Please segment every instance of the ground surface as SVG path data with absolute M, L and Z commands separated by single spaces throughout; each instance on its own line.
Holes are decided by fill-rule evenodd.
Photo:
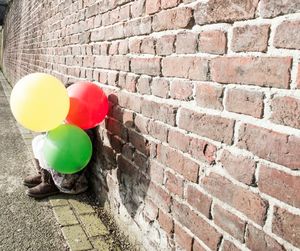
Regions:
M 59 226 L 54 217 L 52 210 L 48 201 L 42 201 L 38 202 L 28 197 L 25 193 L 25 188 L 22 184 L 22 178 L 26 175 L 33 172 L 32 158 L 17 127 L 14 119 L 10 111 L 9 104 L 3 90 L 0 84 L 0 250 L 10 251 L 25 250 L 52 250 L 67 250 L 66 245 Z

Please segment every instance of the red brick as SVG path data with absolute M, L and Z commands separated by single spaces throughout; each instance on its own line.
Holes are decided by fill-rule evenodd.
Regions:
M 213 30 L 211 31 L 204 31 L 200 33 L 199 41 L 198 46 L 198 50 L 201 52 L 215 54 L 225 54 L 227 49 L 226 45 L 227 43 L 226 33 L 222 31 L 218 30 Z
M 274 251 L 285 251 L 286 249 L 281 246 L 277 241 L 262 231 L 254 227 L 254 226 L 250 224 L 247 226 L 246 239 L 246 246 L 251 250 L 255 250 Z
M 204 58 L 197 57 L 191 56 L 180 57 L 176 56 L 171 56 L 163 58 L 162 63 L 162 73 L 164 76 L 175 77 L 180 77 L 187 78 L 195 80 L 207 80 L 208 68 L 208 59 Z
M 149 119 L 142 116 L 143 115 L 137 114 L 136 115 L 134 119 L 134 121 L 135 127 L 137 131 L 142 133 L 144 134 L 148 134 L 148 129 Z
M 151 77 L 145 76 L 141 76 L 138 80 L 137 87 L 137 91 L 142 94 L 149 94 L 150 96 L 151 92 L 151 86 L 150 88 Z
M 294 207 L 299 208 L 300 206 L 300 196 L 299 192 L 300 186 L 300 176 L 294 176 L 284 172 L 264 166 L 261 166 L 260 168 L 258 184 L 259 189 L 264 193 L 276 198 L 279 200 L 287 203 Z
M 158 220 L 158 221 L 160 225 L 164 230 L 167 234 L 171 234 L 174 229 L 174 225 L 172 217 L 170 214 L 163 212 L 163 210 L 159 209 Z
M 119 43 L 117 42 L 112 42 L 109 46 L 108 54 L 110 55 L 114 55 L 118 54 L 118 49 Z
M 201 161 L 209 164 L 213 164 L 215 160 L 216 154 L 217 149 L 216 146 L 204 140 L 192 137 L 190 139 L 190 144 L 188 152 L 192 155 L 191 156 Z
M 108 69 L 110 66 L 110 56 L 96 56 L 95 59 L 94 63 L 94 67 L 96 67 Z
M 201 25 L 202 24 L 210 23 L 227 22 L 231 23 L 238 20 L 245 20 L 249 19 L 254 18 L 256 8 L 259 0 L 234 1 L 228 0 L 210 0 L 204 3 L 199 3 L 196 8 L 194 14 L 196 23 Z
M 192 248 L 192 238 L 182 227 L 175 223 L 174 228 L 174 238 L 176 242 L 179 246 L 185 250 L 191 250 Z
M 210 212 L 212 201 L 213 200 L 206 195 L 201 192 L 197 187 L 190 185 L 188 185 L 186 192 L 186 197 L 187 201 L 194 209 L 198 211 L 202 214 L 208 218 L 210 218 Z
M 166 146 L 161 144 L 162 145 L 158 145 L 157 150 L 157 160 L 163 164 L 166 165 L 171 168 L 175 171 L 183 176 L 187 179 L 193 182 L 197 182 L 198 179 L 199 165 L 179 152 Z
M 187 28 L 193 19 L 192 9 L 190 8 L 185 7 L 181 8 L 173 9 L 158 13 L 153 17 L 152 26 L 153 31 L 158 31 L 176 29 Z
M 129 57 L 121 55 L 114 55 L 116 56 L 112 56 L 110 60 L 110 69 L 124 71 L 129 71 Z
M 160 9 L 160 4 L 161 0 L 146 0 L 146 14 L 152 14 L 158 12 Z
M 188 54 L 195 53 L 197 48 L 197 39 L 198 35 L 194 33 L 188 32 L 184 32 L 177 34 L 176 41 L 176 53 L 181 54 Z
M 265 18 L 274 17 L 279 15 L 297 12 L 300 10 L 300 4 L 298 0 L 281 1 L 267 0 L 262 0 L 260 3 L 260 12 L 261 16 Z
M 118 53 L 122 55 L 127 54 L 128 52 L 128 40 L 121 40 L 119 43 Z
M 239 251 L 242 249 L 237 248 L 233 243 L 227 240 L 224 240 L 222 251 Z
M 143 172 L 145 173 L 149 168 L 149 159 L 142 154 L 136 151 L 134 154 L 134 156 L 133 160 L 134 164 L 138 167 L 139 171 Z
M 224 142 L 228 144 L 232 144 L 234 121 L 229 119 L 213 115 L 206 114 L 193 111 L 182 107 L 179 111 L 179 116 L 178 127 L 195 133 L 201 136 L 203 136 L 217 141 Z
M 255 91 L 249 91 L 242 89 L 228 89 L 227 96 L 225 102 L 226 109 L 231 112 L 233 112 L 252 116 L 258 118 L 262 118 L 264 106 L 263 99 L 263 93 Z
M 221 237 L 221 234 L 217 232 L 217 230 L 199 216 L 191 210 L 186 205 L 182 204 L 175 200 L 173 202 L 172 210 L 174 218 L 177 220 L 191 231 L 200 239 L 210 248 L 213 250 L 217 250 Z
M 291 21 L 283 21 L 277 28 L 275 33 L 274 42 L 274 46 L 278 48 L 293 49 L 300 49 L 300 37 L 298 33 L 294 31 L 296 31 L 300 29 L 300 20 L 295 20 Z M 299 3 L 299 7 L 300 9 L 300 5 Z
M 129 138 L 129 142 L 138 150 L 142 153 L 147 156 L 149 156 L 149 144 L 148 140 L 147 140 L 140 134 L 133 130 L 128 130 Z
M 240 187 L 232 183 L 226 178 L 214 173 L 209 174 L 211 175 L 205 177 L 201 180 L 201 184 L 208 192 L 222 201 L 228 204 L 244 214 L 249 218 L 255 222 L 260 225 L 264 225 L 265 220 L 268 206 L 268 203 L 264 200 L 257 194 L 250 191 L 242 187 Z
M 162 102 L 150 101 L 152 100 L 143 99 L 142 104 L 141 111 L 143 115 L 153 119 L 155 119 L 173 126 L 175 125 L 175 123 L 177 108 L 171 105 L 160 103 Z
M 151 161 L 150 164 L 148 172 L 149 176 L 151 180 L 152 181 L 160 185 L 164 184 L 163 183 L 164 177 L 164 166 L 159 163 L 155 161 Z
M 300 129 L 300 99 L 295 98 L 286 96 L 284 97 L 276 97 L 272 99 L 271 108 L 272 112 L 271 119 L 274 123 L 280 124 Z
M 166 171 L 165 176 L 165 187 L 166 187 L 168 191 L 181 197 L 183 196 L 183 184 L 184 180 L 180 177 L 175 175 L 171 172 L 170 171 Z
M 156 53 L 159 55 L 169 55 L 173 53 L 174 51 L 175 35 L 164 35 L 164 36 L 157 38 L 156 45 Z
M 289 87 L 290 76 L 291 62 L 291 57 L 263 57 L 259 58 L 253 57 L 220 57 L 218 58 L 212 59 L 211 66 L 211 74 L 212 80 L 217 82 L 224 83 L 229 83 L 242 84 L 264 86 L 268 87 L 287 88 Z
M 135 73 L 141 74 L 152 75 L 159 75 L 161 71 L 161 68 L 160 63 L 161 59 L 159 58 L 132 58 L 131 61 L 131 71 Z
M 151 86 L 152 94 L 159 97 L 167 98 L 169 94 L 169 81 L 165 79 L 157 78 L 153 78 Z
M 229 174 L 234 178 L 239 181 L 248 185 L 253 185 L 255 172 L 256 165 L 255 161 L 247 157 L 241 156 L 237 156 L 225 150 L 224 150 L 221 156 L 220 161 L 222 164 L 224 169 L 226 169 Z
M 300 157 L 298 151 L 300 144 L 300 139 L 297 137 L 279 133 L 274 131 L 259 127 L 248 124 L 243 124 L 240 129 L 238 141 L 238 146 L 249 151 L 262 158 L 285 166 L 291 169 L 300 169 Z
M 143 39 L 142 40 L 141 49 L 141 53 L 148 54 L 155 54 L 155 39 L 151 37 L 147 37 Z
M 179 150 L 184 151 L 182 152 L 187 152 L 188 150 L 190 139 L 190 137 L 177 130 L 173 128 L 170 128 L 169 131 L 168 136 L 168 140 L 167 140 L 170 146 Z
M 170 94 L 171 98 L 175 99 L 184 100 L 190 100 L 192 99 L 193 91 L 193 83 L 190 81 L 188 81 L 176 79 L 172 81 L 170 87 Z
M 167 142 L 168 128 L 165 124 L 158 121 L 155 121 L 151 120 L 148 125 L 148 131 L 149 135 L 163 142 Z
M 195 97 L 197 105 L 201 106 L 202 107 L 220 110 L 223 110 L 223 106 L 222 102 L 223 98 L 223 87 L 222 87 L 218 85 L 214 85 L 206 83 L 202 82 L 204 83 L 200 83 L 196 84 L 195 91 Z
M 128 132 L 124 125 L 118 121 L 110 118 L 105 120 L 105 125 L 108 130 L 113 134 L 118 136 L 127 142 Z
M 300 245 L 300 216 L 287 211 L 287 210 L 278 207 L 274 207 L 274 215 L 273 220 L 272 231 L 277 235 L 286 240 L 299 249 Z
M 228 211 L 217 205 L 215 205 L 213 209 L 213 217 L 214 223 L 223 229 L 227 232 L 232 236 L 241 242 L 244 242 L 244 234 L 246 223 L 246 222 L 241 219 Z
M 171 196 L 163 189 L 160 186 L 156 185 L 152 182 L 150 182 L 146 199 L 149 197 L 150 197 L 155 204 L 156 205 L 161 208 L 165 210 L 167 212 L 169 212 L 171 204 Z
M 107 84 L 113 86 L 117 86 L 119 78 L 119 75 L 117 71 L 111 71 L 107 73 Z

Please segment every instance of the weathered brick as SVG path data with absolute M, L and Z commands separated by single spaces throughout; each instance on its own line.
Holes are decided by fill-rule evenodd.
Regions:
M 142 114 L 150 118 L 159 120 L 170 125 L 175 125 L 175 120 L 176 116 L 177 108 L 171 105 L 166 104 L 162 104 L 159 102 L 143 99 L 142 104 L 141 110 Z
M 159 11 L 160 10 L 160 6 L 161 0 L 146 0 L 146 14 L 153 14 Z
M 178 220 L 178 221 L 189 229 L 200 239 L 210 248 L 213 250 L 217 250 L 218 245 L 221 238 L 221 234 L 217 232 L 217 230 L 191 210 L 186 205 L 182 204 L 175 200 L 173 201 L 172 210 L 173 214 L 176 220 Z
M 169 86 L 170 84 L 168 80 L 160 78 L 153 78 L 151 86 L 152 94 L 159 97 L 167 98 L 169 94 Z
M 181 0 L 161 0 L 161 8 L 164 9 L 175 7 L 180 4 Z
M 137 87 L 137 91 L 142 94 L 151 94 L 151 88 L 150 86 L 151 78 L 147 76 L 141 76 L 138 80 Z
M 272 229 L 273 233 L 274 233 L 282 238 L 286 240 L 299 249 L 300 245 L 300 216 L 292 213 L 284 209 L 275 206 L 274 211 Z
M 134 121 L 135 129 L 139 132 L 140 132 L 144 134 L 147 134 L 148 133 L 148 129 L 149 119 L 139 114 L 136 114 L 135 119 L 134 117 Z
M 197 48 L 197 39 L 198 35 L 195 33 L 188 32 L 185 32 L 177 34 L 176 41 L 176 53 L 182 54 L 186 54 L 195 53 Z
M 174 99 L 184 100 L 188 100 L 192 99 L 193 91 L 193 84 L 191 81 L 187 81 L 179 79 L 176 79 L 172 81 L 170 85 L 170 97 Z
M 270 25 L 262 25 L 258 26 L 254 25 L 248 25 L 240 27 L 236 27 L 233 29 L 232 46 L 232 50 L 236 52 L 242 52 L 255 51 L 264 52 L 267 50 L 268 44 L 269 33 L 270 29 Z
M 183 196 L 183 179 L 180 177 L 175 175 L 171 172 L 170 171 L 166 171 L 165 176 L 165 187 L 166 187 L 168 191 L 181 197 Z
M 223 106 L 222 102 L 223 98 L 223 87 L 219 85 L 211 84 L 203 82 L 195 84 L 195 98 L 197 105 L 201 106 L 202 107 L 220 110 L 223 110 Z
M 278 48 L 295 49 L 300 49 L 300 38 L 299 34 L 295 31 L 300 29 L 300 20 L 294 20 L 290 21 L 283 21 L 277 28 L 275 33 L 274 42 L 274 46 Z M 299 5 L 299 10 L 300 8 L 300 3 Z
M 124 26 L 124 36 L 127 37 L 134 36 L 143 35 L 151 33 L 151 18 L 149 17 L 146 17 L 142 18 L 131 20 L 125 23 Z
M 123 91 L 119 93 L 117 97 L 118 97 L 118 99 L 119 105 L 125 108 L 130 109 L 137 112 L 140 112 L 141 108 L 141 101 L 142 99 L 138 96 L 134 95 L 131 93 L 123 92 Z
M 164 230 L 167 234 L 171 234 L 174 228 L 174 225 L 172 217 L 170 214 L 163 212 L 163 210 L 159 209 L 158 220 L 158 221 L 160 225 Z
M 132 38 L 134 39 L 130 39 L 129 42 L 129 49 L 130 53 L 140 53 L 140 51 L 142 40 L 137 38 Z
M 228 144 L 232 144 L 233 131 L 234 121 L 229 119 L 218 116 L 201 113 L 190 110 L 185 108 L 179 109 L 179 114 L 178 127 L 196 133 L 200 135 L 217 141 L 224 142 Z
M 299 12 L 300 8 L 300 4 L 298 0 L 281 1 L 267 0 L 262 0 L 260 3 L 260 13 L 262 17 L 267 18 L 274 17 L 279 15 L 297 12 Z
M 225 240 L 223 244 L 223 246 L 222 251 L 239 251 L 242 249 L 237 248 L 236 245 L 231 242 L 227 240 Z
M 147 38 L 142 39 L 141 49 L 141 53 L 148 54 L 155 54 L 155 39 L 151 37 L 147 37 Z
M 276 97 L 272 99 L 271 108 L 272 111 L 271 120 L 276 123 L 285 125 L 300 129 L 300 99 L 295 98 L 286 96 L 284 97 Z
M 169 193 L 168 193 L 163 189 L 160 186 L 156 185 L 152 182 L 150 182 L 148 190 L 147 197 L 146 198 L 150 197 L 155 204 L 156 205 L 161 208 L 165 210 L 167 212 L 169 212 L 171 204 L 171 197 Z
M 159 75 L 161 71 L 161 67 L 160 63 L 161 59 L 159 58 L 131 58 L 131 69 L 134 73 L 150 75 Z
M 187 201 L 194 209 L 198 211 L 202 214 L 208 218 L 210 218 L 210 212 L 212 201 L 213 200 L 199 190 L 197 187 L 190 185 L 188 185 L 186 192 L 186 197 Z
M 187 179 L 193 182 L 197 182 L 198 179 L 199 165 L 179 152 L 166 146 L 162 144 L 157 146 L 157 160 L 163 164 L 168 166 L 178 173 L 185 177 Z
M 224 83 L 229 83 L 242 84 L 264 86 L 268 87 L 287 88 L 289 87 L 290 76 L 291 62 L 291 57 L 262 57 L 258 58 L 254 57 L 220 57 L 218 58 L 212 59 L 211 66 L 211 76 L 212 80 L 217 82 Z
M 246 245 L 250 250 L 254 250 L 277 251 L 284 251 L 285 249 L 274 239 L 260 230 L 253 226 L 254 225 L 249 224 L 247 227 L 246 236 Z
M 190 137 L 183 133 L 173 128 L 170 128 L 169 130 L 167 142 L 168 142 L 170 146 L 184 152 L 187 152 L 189 147 Z
M 157 13 L 158 14 L 154 15 L 152 23 L 152 27 L 153 31 L 160 31 L 165 30 L 176 29 L 187 28 L 193 19 L 192 9 L 190 8 L 185 7 L 181 8 L 173 9 Z
M 208 71 L 208 59 L 204 58 L 197 57 L 191 56 L 180 57 L 176 56 L 170 56 L 162 59 L 162 74 L 165 76 L 176 77 L 180 77 L 187 78 L 195 80 L 207 80 L 208 76 L 207 77 Z
M 175 35 L 164 35 L 164 36 L 157 38 L 156 45 L 156 53 L 159 55 L 169 55 L 173 53 L 174 51 Z
M 268 167 L 264 165 L 260 167 L 259 175 L 258 184 L 260 191 L 278 199 L 279 200 L 287 203 L 294 207 L 299 208 L 300 206 L 300 196 L 298 192 L 300 187 L 300 177 L 291 175 L 287 173 L 274 169 Z
M 131 6 L 129 7 L 131 7 L 131 11 L 130 12 L 132 16 L 132 18 L 134 18 L 142 16 L 144 12 L 144 8 L 145 0 L 139 0 L 132 2 Z
M 228 211 L 217 205 L 215 205 L 213 209 L 213 219 L 215 224 L 219 226 L 227 232 L 232 236 L 242 242 L 244 241 L 244 233 L 246 225 L 246 222 Z
M 216 151 L 217 151 L 216 146 L 204 140 L 198 138 L 190 137 L 190 143 L 188 151 L 191 155 L 193 157 L 203 162 L 210 164 L 214 163 L 215 159 Z
M 193 249 L 191 250 L 196 251 L 206 251 L 206 250 L 195 238 L 193 244 Z
M 295 169 L 295 170 L 300 168 L 300 157 L 298 153 L 300 142 L 299 138 L 295 136 L 291 136 L 256 126 L 248 124 L 243 124 L 240 129 L 239 134 L 238 142 L 238 146 L 249 151 L 262 158 L 285 166 L 291 169 Z
M 128 130 L 129 140 L 132 145 L 139 151 L 144 154 L 144 155 L 149 156 L 149 143 L 147 139 L 146 139 L 140 134 L 133 130 Z
M 234 155 L 228 151 L 224 150 L 221 156 L 220 161 L 221 162 L 223 166 L 232 177 L 239 181 L 248 185 L 253 185 L 255 172 L 256 165 L 255 161 L 247 157 L 242 156 L 238 155 Z
M 262 118 L 264 106 L 263 97 L 263 93 L 255 91 L 249 91 L 242 89 L 228 89 L 226 98 L 225 103 L 226 108 L 228 111 L 252 116 L 258 118 Z
M 215 54 L 225 54 L 227 49 L 226 45 L 227 41 L 226 33 L 220 30 L 213 30 L 211 31 L 204 31 L 200 33 L 198 46 L 198 50 L 201 52 Z
M 150 163 L 148 173 L 151 180 L 152 181 L 160 185 L 162 185 L 164 180 L 164 166 L 161 164 L 155 161 L 150 161 Z
M 201 181 L 201 186 L 214 196 L 233 207 L 244 214 L 249 218 L 255 222 L 260 225 L 264 225 L 265 220 L 268 206 L 268 203 L 264 200 L 257 194 L 250 191 L 242 187 L 240 187 L 232 183 L 226 178 L 212 172 L 209 176 L 204 177 Z
M 256 8 L 259 0 L 244 0 L 246 1 L 241 0 L 237 1 L 225 0 L 210 0 L 206 2 L 198 4 L 195 10 L 195 15 L 194 13 L 196 23 L 202 25 L 200 24 L 212 23 L 223 22 L 227 22 L 231 23 L 235 21 L 254 18 Z
M 168 132 L 168 128 L 165 124 L 158 121 L 155 121 L 151 120 L 148 125 L 148 134 L 153 137 L 163 142 L 166 142 L 167 140 Z
M 192 239 L 191 235 L 188 234 L 179 224 L 175 223 L 174 228 L 174 238 L 176 242 L 179 246 L 185 250 L 191 250 L 192 246 Z

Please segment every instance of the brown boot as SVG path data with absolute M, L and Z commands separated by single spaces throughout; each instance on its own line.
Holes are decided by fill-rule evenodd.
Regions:
M 40 164 L 39 166 L 39 161 L 36 159 L 34 159 L 34 165 L 37 170 L 38 174 L 34 175 L 28 176 L 23 180 L 23 185 L 27 186 L 27 187 L 31 188 L 38 185 L 42 182 L 41 169 Z
M 41 170 L 42 178 L 42 182 L 38 185 L 34 187 L 27 190 L 26 194 L 31 197 L 33 197 L 39 199 L 45 198 L 49 196 L 57 194 L 60 192 L 58 188 L 55 185 L 52 179 L 51 174 L 47 171 L 43 169 Z
M 38 185 L 42 182 L 42 177 L 40 173 L 36 175 L 27 176 L 23 181 L 23 185 L 24 185 L 30 188 L 34 187 Z

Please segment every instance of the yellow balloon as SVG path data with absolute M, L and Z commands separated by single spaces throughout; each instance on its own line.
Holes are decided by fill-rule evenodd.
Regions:
M 52 130 L 61 124 L 68 114 L 70 104 L 69 98 L 65 87 L 62 82 L 53 76 L 43 73 L 34 73 L 26 76 L 19 80 L 12 90 L 10 100 L 10 104 L 12 112 L 17 121 L 26 128 L 38 132 L 42 132 Z

